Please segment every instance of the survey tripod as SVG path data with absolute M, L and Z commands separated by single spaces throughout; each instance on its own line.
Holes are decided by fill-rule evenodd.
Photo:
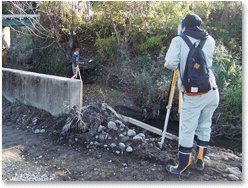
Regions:
M 172 103 L 175 91 L 177 81 L 178 77 L 178 71 L 180 70 L 176 69 L 173 73 L 173 78 L 171 84 L 169 95 L 168 104 L 166 108 L 167 108 L 167 111 L 164 124 L 164 128 L 162 134 L 162 138 L 160 144 L 160 149 L 162 149 L 164 144 L 165 139 L 168 125 L 170 114 L 172 106 Z M 180 116 L 181 102 L 182 98 L 182 94 L 183 93 L 179 92 L 179 97 L 178 112 Z
M 171 108 L 172 107 L 172 103 L 175 91 L 177 81 L 178 77 L 179 69 L 177 69 L 173 72 L 173 76 L 170 89 L 169 96 L 168 104 L 166 108 L 167 108 L 167 111 L 165 119 L 164 128 L 162 134 L 162 138 L 160 144 L 159 142 L 160 148 L 161 149 L 162 149 L 164 144 L 166 134 L 169 120 Z M 178 109 L 179 117 L 180 119 L 180 114 L 182 98 L 182 92 L 179 92 L 179 100 Z M 182 19 L 179 23 L 177 33 L 178 35 L 182 34 Z M 179 135 L 180 133 L 180 120 L 179 122 Z

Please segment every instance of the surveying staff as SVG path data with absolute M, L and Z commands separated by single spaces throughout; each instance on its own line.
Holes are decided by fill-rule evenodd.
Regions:
M 76 48 L 72 57 L 72 69 L 73 75 L 75 75 L 77 70 L 78 68 L 79 70 L 79 64 L 83 65 L 84 63 L 79 61 L 79 55 L 80 49 L 78 48 Z
M 176 36 L 172 41 L 165 57 L 165 67 L 174 71 L 178 68 L 180 72 L 178 82 L 179 91 L 183 93 L 180 115 L 179 145 L 178 152 L 179 163 L 177 166 L 167 165 L 166 169 L 171 173 L 185 176 L 189 176 L 189 166 L 191 162 L 192 151 L 195 134 L 197 137 L 197 150 L 195 158 L 195 165 L 198 170 L 204 170 L 204 157 L 205 157 L 210 139 L 212 119 L 212 116 L 219 103 L 219 94 L 214 74 L 210 69 L 210 76 L 211 90 L 205 94 L 194 96 L 189 96 L 185 94 L 182 85 L 182 78 L 184 71 L 187 58 L 189 52 L 189 48 L 185 42 L 180 36 Z M 187 14 L 182 23 L 182 31 L 190 40 L 192 44 L 198 44 L 201 39 L 207 39 L 202 49 L 205 56 L 206 62 L 209 69 L 212 67 L 212 61 L 215 45 L 215 40 L 209 35 L 207 31 L 201 29 L 202 20 L 197 14 Z

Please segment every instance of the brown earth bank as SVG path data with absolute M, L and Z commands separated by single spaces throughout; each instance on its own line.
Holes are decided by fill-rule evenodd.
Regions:
M 242 153 L 233 152 L 233 150 L 210 146 L 206 158 L 205 170 L 201 171 L 197 171 L 192 163 L 190 169 L 191 173 L 189 177 L 182 177 L 168 173 L 165 168 L 167 164 L 177 164 L 177 141 L 173 141 L 166 139 L 164 147 L 160 150 L 158 144 L 161 138 L 149 132 L 121 120 L 101 102 L 106 102 L 110 105 L 117 105 L 128 99 L 124 94 L 113 102 L 113 97 L 116 93 L 102 90 L 93 96 L 91 88 L 86 86 L 84 89 L 84 106 L 82 109 L 72 108 L 69 114 L 65 114 L 55 118 L 45 111 L 23 104 L 18 101 L 10 102 L 3 97 L 2 100 L 2 180 L 7 181 L 100 181 L 211 181 L 220 182 L 235 181 L 242 182 Z

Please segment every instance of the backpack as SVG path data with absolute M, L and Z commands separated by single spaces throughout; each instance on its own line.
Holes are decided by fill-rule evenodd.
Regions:
M 182 79 L 182 84 L 186 95 L 192 96 L 204 94 L 211 90 L 211 87 L 209 77 L 209 70 L 208 70 L 206 62 L 204 52 L 203 54 L 202 48 L 205 43 L 206 39 L 200 41 L 199 45 L 197 47 L 197 42 L 193 44 L 191 42 L 187 36 L 183 34 L 181 35 L 180 35 L 187 44 L 189 46 L 190 50 L 187 59 L 185 67 L 185 70 Z

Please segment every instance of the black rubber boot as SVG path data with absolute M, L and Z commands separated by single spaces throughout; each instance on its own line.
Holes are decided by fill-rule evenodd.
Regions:
M 190 172 L 189 169 L 190 163 L 191 165 L 192 152 L 192 148 L 187 148 L 180 146 L 179 147 L 179 164 L 175 166 L 171 165 L 167 165 L 166 169 L 171 173 L 173 174 L 177 174 L 183 176 L 189 176 Z
M 204 160 L 207 153 L 207 149 L 208 149 L 209 142 L 205 142 L 205 141 L 198 140 L 197 143 L 197 151 L 195 159 L 195 165 L 196 169 L 202 171 L 204 168 Z

